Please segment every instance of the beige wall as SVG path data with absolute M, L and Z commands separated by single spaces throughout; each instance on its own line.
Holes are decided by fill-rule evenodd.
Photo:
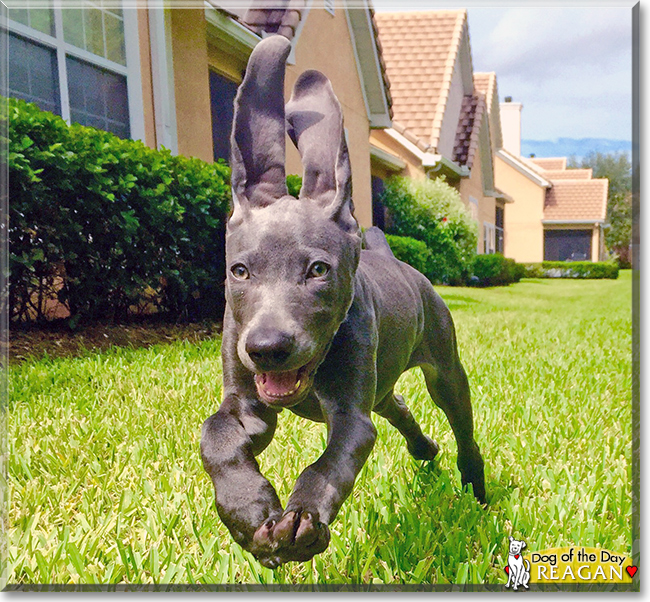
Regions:
M 459 190 L 462 201 L 469 210 L 470 204 L 469 196 L 471 196 L 478 200 L 478 245 L 477 249 L 480 254 L 484 253 L 484 223 L 495 225 L 495 212 L 496 202 L 494 197 L 484 197 L 482 165 L 481 164 L 480 157 L 476 157 L 469 178 L 463 178 L 460 183 Z
M 345 127 L 347 131 L 353 182 L 353 194 L 356 216 L 362 226 L 367 227 L 372 225 L 371 173 L 370 160 L 369 122 L 355 59 L 355 51 L 352 44 L 345 12 L 337 8 L 334 15 L 323 9 L 312 8 L 308 13 L 296 47 L 295 64 L 287 67 L 285 83 L 285 98 L 289 98 L 294 84 L 301 72 L 310 69 L 319 70 L 329 78 L 343 110 Z M 303 174 L 298 152 L 287 137 L 287 173 Z
M 506 163 L 496 154 L 494 163 L 495 171 L 495 186 L 514 199 L 514 203 L 508 204 L 505 210 L 504 229 L 505 233 L 504 252 L 505 256 L 514 259 L 518 262 L 543 262 L 544 244 L 542 221 L 545 195 L 545 188 L 535 183 Z
M 181 155 L 197 157 L 210 163 L 213 159 L 210 97 L 205 13 L 201 10 L 183 9 L 173 9 L 171 14 L 173 64 L 175 84 L 174 88 L 176 108 L 178 151 Z

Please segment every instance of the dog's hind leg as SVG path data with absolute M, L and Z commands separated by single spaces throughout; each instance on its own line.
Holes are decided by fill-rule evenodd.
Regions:
M 438 444 L 428 436 L 424 435 L 419 424 L 418 424 L 405 403 L 401 395 L 397 395 L 392 391 L 373 409 L 376 413 L 385 418 L 406 438 L 408 452 L 417 460 L 433 460 L 437 454 L 439 450 Z
M 458 451 L 457 465 L 461 473 L 461 478 L 463 485 L 472 484 L 475 497 L 481 502 L 485 504 L 484 465 L 479 448 L 474 438 L 473 420 L 469 386 L 466 374 L 457 356 L 450 364 L 443 367 L 427 363 L 421 364 L 428 390 L 433 400 L 445 413 L 451 426 L 457 443 Z

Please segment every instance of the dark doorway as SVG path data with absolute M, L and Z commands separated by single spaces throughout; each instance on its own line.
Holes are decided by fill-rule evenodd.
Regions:
M 544 233 L 544 261 L 591 261 L 591 254 L 592 230 L 546 230 Z
M 371 176 L 372 195 L 373 225 L 385 231 L 386 219 L 386 210 L 381 200 L 385 189 L 384 181 L 379 176 Z
M 230 139 L 233 117 L 233 105 L 238 86 L 239 85 L 220 75 L 214 71 L 210 71 L 210 84 L 212 127 L 213 149 L 215 162 L 219 157 L 229 162 L 230 148 Z

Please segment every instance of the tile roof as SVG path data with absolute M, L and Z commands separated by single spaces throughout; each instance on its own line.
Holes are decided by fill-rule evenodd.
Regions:
M 459 164 L 464 165 L 471 169 L 478 149 L 480 129 L 483 116 L 486 110 L 485 100 L 483 94 L 479 93 L 472 95 L 465 95 L 462 102 L 461 109 L 454 146 L 453 155 L 453 160 Z
M 387 74 L 390 81 L 393 101 L 394 121 L 421 141 L 426 146 L 437 146 L 440 128 L 457 56 L 466 25 L 466 9 L 417 12 L 377 13 L 375 19 L 379 30 Z
M 605 220 L 607 203 L 608 179 L 592 179 L 590 180 L 554 180 L 551 188 L 547 190 L 544 208 L 544 220 L 570 221 L 577 220 L 591 220 L 596 221 Z
M 486 108 L 490 125 L 490 135 L 493 152 L 503 147 L 503 143 L 501 127 L 500 110 L 497 81 L 497 77 L 495 72 L 489 72 L 483 73 L 479 72 L 473 74 L 474 86 L 476 91 L 484 94 L 486 103 Z
M 538 170 L 566 170 L 566 157 L 552 158 L 541 158 L 531 157 L 526 159 L 526 161 L 533 164 L 534 167 L 538 168 Z
M 568 168 L 570 169 L 558 170 L 544 170 L 543 173 L 544 177 L 553 181 L 556 180 L 588 180 L 592 179 L 593 171 L 592 169 L 578 169 Z

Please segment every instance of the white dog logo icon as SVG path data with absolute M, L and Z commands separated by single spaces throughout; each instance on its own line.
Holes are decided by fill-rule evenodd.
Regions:
M 507 573 L 508 571 L 508 581 L 506 585 L 507 588 L 512 587 L 515 591 L 520 585 L 529 590 L 528 584 L 530 577 L 530 563 L 524 559 L 521 552 L 526 545 L 524 541 L 517 540 L 510 536 Z

